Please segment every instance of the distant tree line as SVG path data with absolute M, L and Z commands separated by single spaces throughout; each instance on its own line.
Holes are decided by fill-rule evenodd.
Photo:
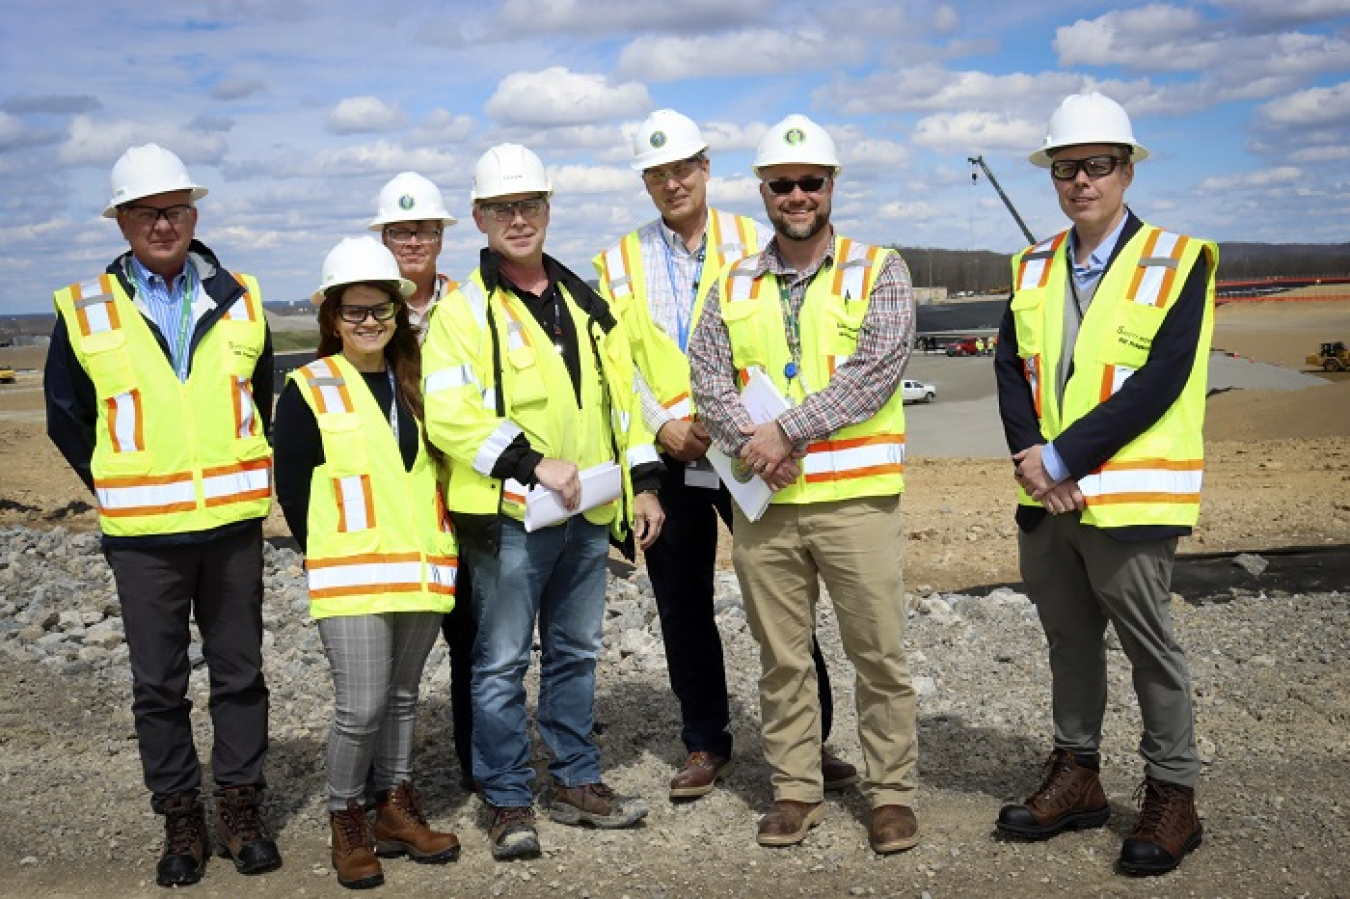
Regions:
M 1220 263 L 1218 275 L 1219 280 L 1240 280 L 1279 277 L 1350 277 L 1350 243 L 1334 244 L 1271 244 L 1234 242 L 1220 244 Z M 962 292 L 1008 294 L 1010 284 L 1010 255 L 980 250 L 955 250 L 920 247 L 895 247 L 910 266 L 912 282 L 921 287 L 945 286 L 951 294 Z

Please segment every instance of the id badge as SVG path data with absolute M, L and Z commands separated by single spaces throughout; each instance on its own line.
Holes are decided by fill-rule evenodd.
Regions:
M 685 486 L 712 489 L 717 489 L 720 485 L 720 480 L 710 461 L 705 457 L 686 463 L 684 478 Z

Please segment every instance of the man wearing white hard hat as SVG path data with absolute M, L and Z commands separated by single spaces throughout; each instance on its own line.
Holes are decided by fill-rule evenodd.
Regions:
M 537 727 L 551 754 L 544 805 L 555 822 L 611 828 L 631 826 L 648 813 L 641 800 L 618 794 L 603 781 L 593 734 L 595 675 L 604 611 L 609 538 L 632 539 L 645 550 L 659 535 L 664 515 L 656 496 L 661 465 L 637 408 L 635 374 L 626 333 L 602 299 L 576 275 L 544 253 L 552 190 L 544 165 L 533 152 L 515 143 L 491 147 L 475 166 L 472 198 L 474 223 L 488 238 L 477 269 L 440 305 L 423 348 L 428 437 L 449 458 L 448 501 L 463 554 L 474 571 L 473 605 L 478 627 L 473 666 L 473 776 L 490 811 L 489 834 L 495 859 L 538 856 L 525 685 L 537 622 L 542 647 Z M 583 487 L 582 473 L 615 486 L 616 499 Z M 545 499 L 566 515 L 534 519 Z
M 871 808 L 867 837 L 875 853 L 899 852 L 918 844 L 918 824 L 912 808 L 917 786 L 916 699 L 903 649 L 904 597 L 900 558 L 903 541 L 901 514 L 905 429 L 900 381 L 914 341 L 915 304 L 907 266 L 895 251 L 844 239 L 830 224 L 834 182 L 841 169 L 833 140 L 825 130 L 805 116 L 791 115 L 768 129 L 759 146 L 753 170 L 775 235 L 764 249 L 724 268 L 710 293 L 689 347 L 694 401 L 713 441 L 776 491 L 764 514 L 753 522 L 737 507 L 733 532 L 733 561 L 745 601 L 748 624 L 761 649 L 760 699 L 765 756 L 772 771 L 774 803 L 759 822 L 757 840 L 763 846 L 798 844 L 824 817 L 820 714 L 810 646 L 822 580 L 835 608 L 844 649 L 857 670 L 856 699 L 864 770 L 862 789 Z M 741 399 L 741 386 L 754 377 L 767 378 L 790 406 L 773 420 L 755 424 Z
M 447 210 L 440 189 L 426 177 L 413 172 L 401 172 L 385 184 L 378 196 L 376 214 L 368 228 L 381 233 L 381 240 L 396 258 L 402 277 L 414 284 L 414 290 L 406 299 L 409 321 L 420 342 L 425 340 L 435 306 L 459 284 L 437 268 L 444 230 L 458 222 Z M 472 786 L 471 660 L 474 631 L 471 602 L 459 602 L 444 618 L 442 629 L 448 650 L 450 674 L 452 731 L 462 786 Z M 458 576 L 459 596 L 472 596 L 472 578 L 467 565 L 461 564 Z
M 430 315 L 438 301 L 458 285 L 436 268 L 445 230 L 458 222 L 447 210 L 440 190 L 432 181 L 415 172 L 402 172 L 390 179 L 382 188 L 378 196 L 376 214 L 368 226 L 369 230 L 380 233 L 382 242 L 393 252 L 403 276 L 415 285 L 415 291 L 405 300 L 410 322 L 420 339 L 424 339 Z
M 1119 866 L 1128 873 L 1151 874 L 1172 870 L 1202 841 L 1193 795 L 1200 774 L 1188 669 L 1170 621 L 1170 582 L 1178 537 L 1190 533 L 1198 518 L 1203 456 L 1202 432 L 1218 250 L 1216 245 L 1142 222 L 1123 202 L 1137 163 L 1147 157 L 1122 106 L 1097 92 L 1068 96 L 1052 116 L 1044 145 L 1030 156 L 1031 163 L 1046 169 L 1071 228 L 1013 257 L 1013 297 L 1000 329 L 995 360 L 1000 409 L 1018 490 L 1017 520 L 1022 574 L 1047 636 L 1052 679 L 1053 745 L 1042 783 L 1023 803 L 1004 806 L 997 819 L 1000 831 L 1028 839 L 1045 839 L 1065 830 L 1101 827 L 1111 812 L 1099 779 L 1101 734 L 1107 699 L 1106 628 L 1110 623 L 1130 664 L 1144 728 L 1138 751 L 1145 761 L 1141 814 L 1122 847 Z
M 419 346 L 403 299 L 414 291 L 389 249 L 369 236 L 341 241 L 324 259 L 321 288 L 315 292 L 320 335 L 317 360 L 291 373 L 276 407 L 275 450 L 277 496 L 291 531 L 305 553 L 311 613 L 333 672 L 334 710 L 325 763 L 332 860 L 340 884 L 351 889 L 382 884 L 385 874 L 378 857 L 406 854 L 421 863 L 444 863 L 458 857 L 458 837 L 429 828 L 411 779 L 413 741 L 420 680 L 443 617 L 457 605 L 456 545 L 439 486 L 437 464 L 424 439 Z M 372 767 L 376 810 L 373 826 L 362 801 Z
M 129 148 L 111 169 L 112 196 L 102 215 L 115 220 L 130 248 L 99 273 L 55 292 L 57 319 L 45 371 L 48 434 L 97 499 L 104 550 L 116 580 L 133 678 L 133 711 L 144 776 L 154 810 L 165 817 L 166 839 L 155 877 L 162 886 L 193 884 L 203 875 L 209 843 L 188 693 L 190 621 L 196 621 L 210 677 L 215 841 L 245 874 L 277 868 L 282 858 L 259 812 L 268 735 L 268 693 L 261 670 L 262 528 L 271 497 L 272 348 L 257 280 L 225 269 L 213 252 L 195 238 L 198 201 L 208 190 L 192 181 L 179 157 L 153 143 Z
M 718 538 L 717 519 L 732 526 L 731 499 L 705 456 L 711 438 L 692 410 L 686 348 L 707 294 L 726 263 L 761 248 L 773 233 L 752 219 L 708 207 L 709 147 L 695 122 L 675 110 L 661 108 L 640 123 L 633 137 L 634 163 L 661 217 L 632 232 L 593 259 L 602 292 L 633 338 L 633 355 L 639 370 L 643 420 L 657 439 L 664 467 L 660 497 L 667 514 L 660 539 L 644 553 L 661 622 L 671 687 L 679 702 L 687 757 L 669 785 L 671 799 L 693 799 L 708 793 L 730 763 L 732 746 L 728 693 L 721 641 L 715 618 L 714 575 Z M 857 781 L 857 769 L 823 749 L 822 768 L 826 789 L 840 789 Z M 821 705 L 823 740 L 828 740 L 834 712 L 825 661 L 817 646 L 814 653 Z

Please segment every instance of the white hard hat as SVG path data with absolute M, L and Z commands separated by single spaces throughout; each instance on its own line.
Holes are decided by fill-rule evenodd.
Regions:
M 311 295 L 311 301 L 316 305 L 321 305 L 327 292 L 332 288 L 351 284 L 369 282 L 385 282 L 396 288 L 401 296 L 406 297 L 415 292 L 415 284 L 401 276 L 397 260 L 389 249 L 369 235 L 356 238 L 345 238 L 329 251 L 323 262 L 321 286 Z
M 1043 146 L 1028 157 L 1032 163 L 1043 168 L 1049 168 L 1052 162 L 1051 153 L 1063 147 L 1085 144 L 1105 144 L 1126 145 L 1132 148 L 1130 162 L 1138 162 L 1148 157 L 1149 151 L 1135 141 L 1129 117 L 1120 104 L 1098 92 L 1069 95 L 1052 114 Z
M 190 200 L 194 202 L 207 194 L 209 190 L 192 181 L 184 165 L 177 155 L 153 143 L 128 148 L 113 166 L 110 177 L 112 198 L 101 215 L 106 218 L 116 218 L 118 206 L 152 195 L 174 191 L 191 190 Z
M 480 158 L 475 167 L 471 201 L 477 201 L 515 194 L 537 192 L 547 196 L 552 194 L 550 181 L 543 164 L 537 155 L 522 145 L 511 143 L 502 143 L 489 148 Z
M 672 109 L 660 109 L 648 116 L 639 126 L 633 137 L 634 161 L 631 167 L 640 171 L 657 166 L 690 158 L 709 149 L 695 121 Z
M 398 222 L 429 220 L 439 220 L 444 227 L 453 226 L 457 220 L 448 213 L 440 191 L 433 182 L 421 175 L 413 172 L 402 172 L 392 178 L 381 190 L 378 198 L 376 216 L 368 225 L 370 231 L 381 231 L 385 225 Z
M 769 166 L 794 163 L 819 165 L 832 168 L 833 174 L 838 175 L 841 169 L 833 139 L 822 127 L 801 114 L 792 114 L 770 127 L 759 144 L 753 167 L 756 174 L 761 169 Z

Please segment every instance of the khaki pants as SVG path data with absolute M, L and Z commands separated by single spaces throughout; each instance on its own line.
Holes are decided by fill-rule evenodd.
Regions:
M 1119 541 L 1098 528 L 1082 525 L 1077 514 L 1046 516 L 1032 532 L 1019 534 L 1021 573 L 1047 636 L 1052 683 L 1055 747 L 1094 754 L 1100 745 L 1107 698 L 1106 625 L 1111 622 L 1132 668 L 1132 679 L 1144 726 L 1138 752 L 1146 760 L 1146 773 L 1159 780 L 1194 787 L 1200 776 L 1189 675 L 1184 654 L 1174 635 L 1170 615 L 1170 585 L 1177 538 L 1130 542 Z
M 733 557 L 752 634 L 760 645 L 762 674 L 759 684 L 765 757 L 771 767 L 774 798 L 816 803 L 824 798 L 820 766 L 821 737 L 816 678 L 811 651 L 820 580 L 824 582 L 834 606 L 845 652 L 857 671 L 856 705 L 865 771 L 863 789 L 872 807 L 891 804 L 912 805 L 916 786 L 917 749 L 915 696 L 903 651 L 904 601 L 901 561 L 903 535 L 899 495 L 805 505 L 771 505 L 758 522 L 749 522 L 737 507 L 733 533 Z

